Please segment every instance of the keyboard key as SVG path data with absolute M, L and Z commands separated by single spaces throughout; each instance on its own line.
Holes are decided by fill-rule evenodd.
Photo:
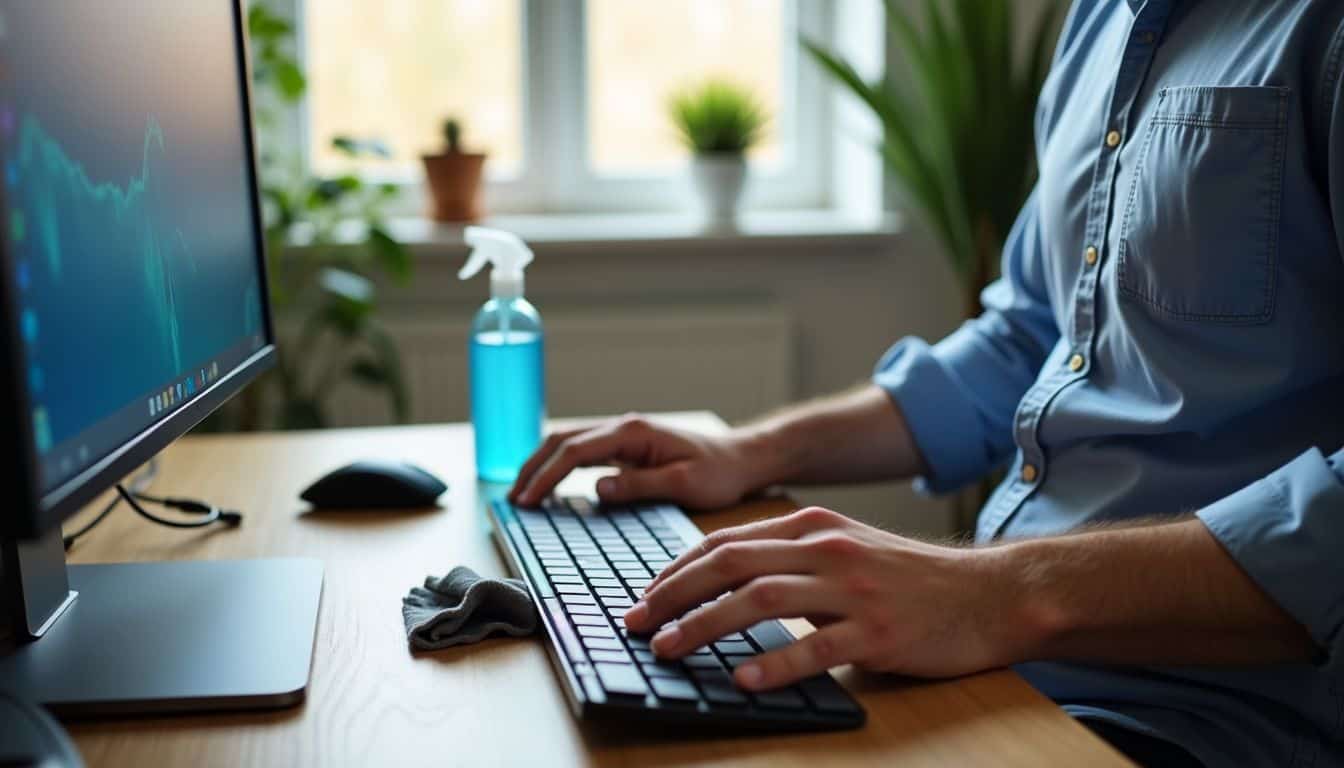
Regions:
M 654 663 L 659 661 L 651 651 L 635 650 L 632 652 L 635 659 L 641 663 Z
M 798 685 L 811 701 L 814 707 L 820 711 L 842 713 L 851 713 L 859 711 L 858 705 L 848 696 L 840 685 L 827 675 L 821 675 L 801 681 Z
M 684 678 L 685 672 L 682 668 L 677 665 L 665 662 L 654 662 L 640 665 L 645 675 L 649 677 L 661 677 Z
M 625 579 L 625 584 L 633 590 L 640 591 L 652 581 L 652 577 L 635 577 Z
M 582 636 L 580 639 L 583 645 L 591 651 L 624 651 L 624 646 L 619 639 L 613 638 L 602 637 Z
M 756 651 L 750 644 L 743 640 L 722 640 L 717 642 L 713 643 L 714 648 L 721 653 L 727 655 L 731 654 L 742 655 L 752 654 Z
M 594 604 L 590 605 L 574 604 L 576 605 L 565 605 L 566 612 L 572 615 L 585 615 L 599 617 L 604 615 L 604 609 Z
M 581 674 L 578 676 L 588 698 L 595 703 L 604 703 L 606 700 L 606 694 L 595 674 Z
M 606 618 L 600 615 L 573 615 L 569 617 L 573 623 L 578 626 L 593 626 L 608 627 L 609 623 Z
M 578 576 L 578 569 L 571 566 L 543 566 L 546 573 L 551 576 L 567 575 Z
M 625 638 L 627 646 L 632 649 L 643 650 L 650 650 L 650 646 L 649 639 L 646 637 L 627 634 Z
M 572 583 L 556 582 L 556 592 L 563 594 L 577 594 L 586 595 L 590 594 L 588 587 L 580 583 Z
M 729 707 L 744 707 L 748 702 L 748 698 L 729 681 L 728 683 L 714 682 L 701 682 L 701 689 L 705 698 L 713 704 Z
M 630 597 L 622 595 L 618 597 L 614 596 L 602 596 L 598 598 L 604 606 L 610 607 L 628 608 L 633 606 L 633 601 Z
M 757 704 L 764 707 L 780 709 L 806 709 L 806 702 L 801 694 L 797 690 L 790 688 L 784 688 L 776 690 L 756 693 L 754 697 Z
M 616 638 L 616 632 L 604 623 L 601 625 L 579 625 L 576 629 L 581 636 L 590 637 Z
M 731 687 L 735 687 L 731 674 L 722 668 L 716 669 L 693 669 L 689 670 L 694 678 L 698 682 L 703 686 L 714 684 L 725 685 Z
M 641 675 L 633 666 L 599 663 L 595 667 L 603 687 L 608 694 L 642 696 L 647 693 L 647 687 Z
M 609 693 L 621 695 L 643 695 L 648 692 L 649 687 L 645 685 L 639 671 L 628 664 L 592 664 L 602 682 L 602 687 Z
M 778 621 L 770 620 L 758 624 L 748 629 L 745 633 L 766 651 L 773 650 L 785 646 L 792 642 L 794 638 L 788 632 Z
M 567 605 L 595 605 L 596 601 L 592 596 L 585 594 L 561 594 L 560 599 Z
M 590 652 L 590 656 L 597 667 L 601 667 L 605 664 L 623 664 L 628 665 L 633 663 L 625 651 L 606 650 L 602 650 L 594 650 Z
M 554 575 L 550 577 L 552 582 L 557 585 L 562 584 L 583 584 L 583 577 L 576 574 L 574 575 Z
M 553 598 L 546 598 L 542 600 L 543 606 L 549 616 L 558 636 L 560 643 L 568 657 L 573 661 L 580 661 L 584 658 L 576 634 L 564 615 L 560 603 Z
M 699 700 L 699 696 L 694 686 L 686 680 L 665 678 L 653 678 L 649 681 L 655 693 L 661 698 L 679 701 L 688 701 L 693 702 Z
M 598 596 L 629 598 L 629 591 L 623 587 L 596 587 L 595 591 Z
M 613 578 L 595 578 L 590 580 L 591 585 L 595 588 L 608 587 L 620 587 L 621 583 L 620 580 Z
M 707 670 L 723 670 L 723 664 L 715 657 L 711 655 L 703 656 L 687 656 L 681 661 L 689 668 Z

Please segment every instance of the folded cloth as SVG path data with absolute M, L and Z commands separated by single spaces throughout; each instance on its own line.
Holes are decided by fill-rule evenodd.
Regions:
M 516 636 L 530 635 L 537 629 L 537 616 L 534 604 L 523 582 L 515 579 L 483 578 L 466 566 L 458 566 L 442 577 L 427 577 L 423 587 L 415 587 L 403 599 L 403 614 L 408 640 L 413 648 L 420 650 L 432 650 L 476 642 L 497 631 Z

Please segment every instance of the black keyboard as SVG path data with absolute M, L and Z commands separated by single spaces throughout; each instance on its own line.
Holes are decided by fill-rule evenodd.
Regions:
M 587 498 L 549 499 L 541 509 L 517 508 L 500 499 L 491 503 L 498 543 L 533 595 L 548 636 L 549 653 L 576 716 L 589 719 L 630 718 L 787 730 L 844 729 L 863 725 L 865 710 L 826 673 L 774 691 L 749 693 L 733 685 L 731 671 L 753 655 L 789 644 L 794 638 L 779 621 L 766 621 L 702 647 L 678 662 L 659 660 L 651 651 L 647 637 L 632 635 L 625 630 L 623 615 L 656 574 L 703 535 L 678 507 L 663 504 L 597 508 Z

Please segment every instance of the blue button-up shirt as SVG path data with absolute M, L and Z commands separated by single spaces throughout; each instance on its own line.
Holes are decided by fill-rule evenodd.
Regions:
M 931 471 L 921 482 L 934 491 L 955 489 L 1005 463 L 1009 472 L 978 518 L 977 540 L 1055 534 L 1091 523 L 1195 513 L 1253 580 L 1309 631 L 1323 652 L 1315 663 L 1239 667 L 1125 668 L 1042 662 L 1020 665 L 1026 678 L 1076 715 L 1099 717 L 1179 743 L 1210 765 L 1344 765 L 1344 264 L 1344 1 L 1077 0 L 1069 15 L 1038 107 L 1036 130 L 1040 177 L 1004 247 L 1001 278 L 982 293 L 984 313 L 932 347 L 915 338 L 898 342 L 880 361 L 875 379 L 900 404 Z

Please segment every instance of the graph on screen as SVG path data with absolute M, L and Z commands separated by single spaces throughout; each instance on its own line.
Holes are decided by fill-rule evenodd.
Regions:
M 24 117 L 20 129 L 17 177 L 32 202 L 30 230 L 40 264 L 54 283 L 61 284 L 64 248 L 80 254 L 99 251 L 137 255 L 144 289 L 140 299 L 152 312 L 159 332 L 155 344 L 165 353 L 173 372 L 183 370 L 181 332 L 175 306 L 172 263 L 190 263 L 190 255 L 180 228 L 156 225 L 151 214 L 154 178 L 152 165 L 164 152 L 164 135 L 158 123 L 151 118 L 147 121 L 139 172 L 122 186 L 111 182 L 93 183 L 80 163 L 69 157 L 61 145 L 46 133 L 36 118 Z M 108 242 L 126 238 L 124 243 Z
M 247 285 L 231 286 L 220 273 L 201 268 L 199 249 L 210 250 L 212 221 L 209 203 L 183 199 L 179 190 L 193 180 L 157 119 L 146 116 L 141 140 L 121 146 L 84 142 L 77 149 L 61 141 L 35 116 L 24 113 L 9 130 L 13 133 L 7 168 L 10 241 L 20 255 L 23 336 L 28 351 L 30 389 L 35 397 L 34 420 L 40 450 L 74 435 L 99 419 L 213 358 L 241 336 L 258 330 L 259 298 L 255 275 L 244 275 Z M 96 177 L 83 158 L 101 159 L 101 175 Z

